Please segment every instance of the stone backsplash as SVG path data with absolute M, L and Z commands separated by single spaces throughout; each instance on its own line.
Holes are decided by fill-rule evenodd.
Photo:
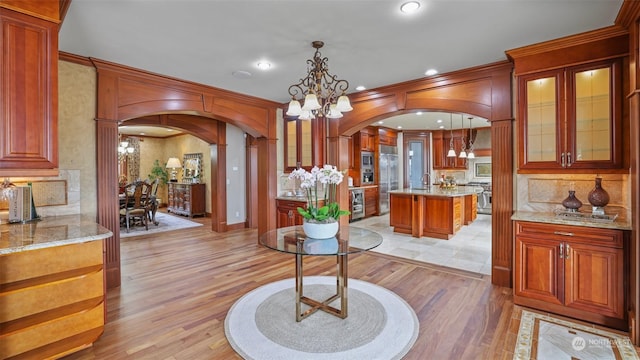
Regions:
M 588 194 L 595 186 L 596 174 L 530 174 L 525 175 L 517 175 L 516 183 L 517 189 L 516 211 L 548 212 L 562 207 L 562 202 L 568 195 L 570 189 L 575 190 L 575 195 L 583 204 L 579 211 L 591 211 L 591 206 L 588 201 Z M 602 188 L 606 190 L 610 198 L 610 202 L 605 208 L 605 212 L 629 211 L 630 197 L 628 174 L 604 174 L 598 176 L 602 177 Z

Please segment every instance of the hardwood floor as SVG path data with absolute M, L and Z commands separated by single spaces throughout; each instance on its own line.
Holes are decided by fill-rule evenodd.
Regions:
M 108 292 L 108 316 L 104 333 L 94 346 L 70 355 L 66 359 L 240 359 L 228 343 L 224 333 L 224 321 L 228 309 L 246 292 L 269 282 L 294 277 L 294 257 L 266 249 L 257 244 L 257 232 L 253 230 L 239 230 L 223 234 L 212 232 L 209 218 L 197 218 L 206 226 L 124 239 L 121 244 L 122 286 Z M 349 257 L 349 277 L 375 283 L 395 292 L 412 306 L 420 321 L 419 337 L 405 359 L 511 359 L 518 328 L 520 308 L 513 306 L 511 290 L 491 285 L 489 277 L 462 271 L 449 270 L 413 261 L 376 253 L 370 252 Z M 334 257 L 306 257 L 305 274 L 334 276 L 335 262 Z

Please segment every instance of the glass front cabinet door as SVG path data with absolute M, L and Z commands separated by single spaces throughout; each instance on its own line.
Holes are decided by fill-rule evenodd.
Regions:
M 519 93 L 520 140 L 519 145 L 520 169 L 614 169 L 622 166 L 621 148 L 621 66 L 620 61 L 608 61 L 519 76 Z

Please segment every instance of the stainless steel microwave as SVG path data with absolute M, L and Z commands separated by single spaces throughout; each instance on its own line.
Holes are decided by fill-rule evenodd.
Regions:
M 364 168 L 371 168 L 372 170 L 374 163 L 374 154 L 371 152 L 362 151 L 364 152 L 361 152 L 361 167 Z

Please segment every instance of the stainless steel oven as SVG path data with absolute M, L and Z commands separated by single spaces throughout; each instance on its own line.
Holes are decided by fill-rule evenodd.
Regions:
M 359 219 L 364 218 L 365 214 L 364 195 L 364 189 L 350 189 L 351 195 L 351 216 L 352 220 L 356 220 Z

